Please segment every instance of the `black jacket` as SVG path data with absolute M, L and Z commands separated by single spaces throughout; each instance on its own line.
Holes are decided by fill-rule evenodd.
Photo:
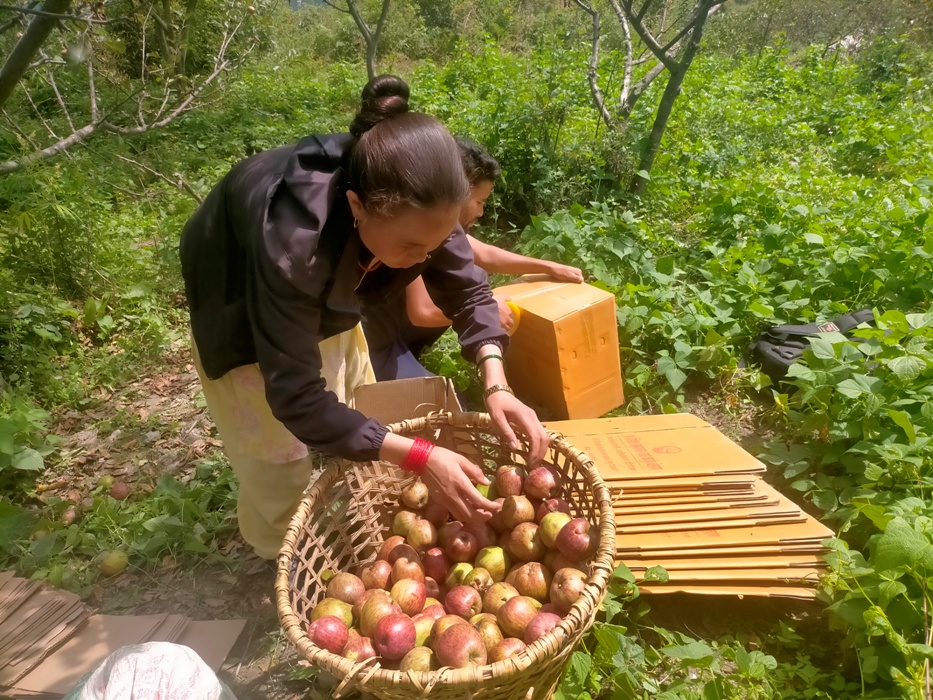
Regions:
M 452 319 L 466 357 L 472 360 L 478 347 L 490 341 L 504 347 L 507 342 L 484 271 L 474 265 L 468 240 L 459 226 L 425 263 L 406 269 L 379 268 L 363 277 L 359 263 L 363 246 L 355 230 L 345 192 L 345 158 L 354 141 L 349 134 L 306 137 L 296 145 L 266 151 L 238 163 L 212 191 L 182 230 L 180 252 L 193 333 L 207 376 L 215 380 L 237 366 L 259 362 L 272 412 L 297 438 L 312 447 L 354 460 L 375 459 L 387 431 L 384 426 L 339 402 L 335 394 L 326 390 L 318 342 L 355 326 L 360 320 L 359 299 L 379 303 L 403 293 L 406 285 L 422 274 L 434 302 Z

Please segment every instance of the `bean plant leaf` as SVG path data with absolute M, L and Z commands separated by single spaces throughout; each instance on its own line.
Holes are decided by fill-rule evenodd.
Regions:
M 890 409 L 886 409 L 887 414 L 894 422 L 898 426 L 904 431 L 910 443 L 915 444 L 917 437 L 916 430 L 909 414 L 903 411 Z
M 24 448 L 13 455 L 11 465 L 13 468 L 26 471 L 41 471 L 44 467 L 44 461 L 40 453 L 34 449 L 30 448 Z
M 922 534 L 918 532 L 906 521 L 902 518 L 894 518 L 888 524 L 884 532 L 877 540 L 873 560 L 876 570 L 880 572 L 896 570 L 901 567 L 917 566 L 924 558 L 928 550 L 933 550 L 927 538 Z
M 891 360 L 888 364 L 889 369 L 897 376 L 899 380 L 905 384 L 909 384 L 919 377 L 924 368 L 924 364 L 919 358 L 909 355 Z

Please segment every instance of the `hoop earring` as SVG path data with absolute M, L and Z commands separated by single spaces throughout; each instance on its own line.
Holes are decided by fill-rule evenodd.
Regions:
M 358 218 L 354 218 L 353 225 L 354 229 L 358 229 L 359 228 L 359 224 L 360 222 Z

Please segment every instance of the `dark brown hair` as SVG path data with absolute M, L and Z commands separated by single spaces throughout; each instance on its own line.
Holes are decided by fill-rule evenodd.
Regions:
M 405 82 L 393 75 L 381 75 L 370 81 L 363 89 L 360 110 L 350 126 L 350 133 L 358 139 L 351 150 L 348 177 L 350 189 L 357 194 L 368 211 L 377 214 L 391 214 L 404 205 L 427 210 L 445 204 L 462 204 L 469 192 L 469 185 L 463 170 L 459 148 L 445 127 L 435 118 L 425 114 L 408 111 L 409 88 Z
M 488 181 L 494 184 L 501 178 L 501 170 L 497 160 L 481 146 L 473 141 L 457 137 L 456 142 L 460 150 L 463 167 L 467 178 L 471 186 L 476 186 L 482 182 Z

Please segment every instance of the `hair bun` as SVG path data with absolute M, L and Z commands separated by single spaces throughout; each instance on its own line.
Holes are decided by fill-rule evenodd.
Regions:
M 408 112 L 409 87 L 401 78 L 387 73 L 376 77 L 369 81 L 363 89 L 361 97 L 361 106 L 350 127 L 350 133 L 357 138 L 361 137 L 364 133 L 386 118 Z

